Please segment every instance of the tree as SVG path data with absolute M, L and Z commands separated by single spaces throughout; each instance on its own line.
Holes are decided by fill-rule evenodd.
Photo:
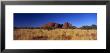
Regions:
M 58 24 L 58 28 L 62 28 L 63 26 L 63 24 Z

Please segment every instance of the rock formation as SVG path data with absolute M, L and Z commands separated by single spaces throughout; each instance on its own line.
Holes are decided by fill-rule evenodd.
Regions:
M 44 28 L 50 27 L 59 28 L 66 28 L 64 29 L 72 27 L 72 25 L 70 23 L 66 22 L 64 24 L 60 24 L 52 22 L 50 22 L 42 26 Z
M 67 22 L 66 22 L 65 22 L 62 28 L 69 28 L 73 26 L 69 23 Z

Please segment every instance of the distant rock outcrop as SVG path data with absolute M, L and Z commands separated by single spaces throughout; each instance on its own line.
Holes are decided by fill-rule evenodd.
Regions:
M 57 28 L 59 28 L 59 24 L 56 23 L 54 27 Z
M 50 22 L 46 24 L 51 27 L 55 27 L 55 24 L 57 24 L 53 22 Z
M 66 22 L 65 22 L 62 28 L 69 28 L 73 26 L 69 23 L 67 22 Z
M 46 28 L 52 27 L 55 28 L 66 28 L 64 29 L 72 27 L 72 25 L 70 23 L 66 22 L 63 24 L 59 24 L 54 22 L 50 22 L 46 24 L 41 27 Z

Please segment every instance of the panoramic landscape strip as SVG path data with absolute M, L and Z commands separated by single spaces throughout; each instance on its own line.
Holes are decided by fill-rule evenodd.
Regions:
M 97 23 L 96 25 L 97 19 L 97 14 L 95 13 L 14 13 L 14 37 L 13 35 L 15 41 L 16 40 L 97 40 Z

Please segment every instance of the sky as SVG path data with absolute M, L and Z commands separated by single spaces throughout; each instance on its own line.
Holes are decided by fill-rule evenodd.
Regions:
M 97 25 L 97 13 L 14 13 L 14 27 L 30 27 L 28 26 L 35 27 L 39 27 L 43 25 L 48 23 L 49 22 L 53 22 L 61 24 L 65 24 L 63 23 L 68 22 L 72 24 L 72 26 L 80 27 L 86 25 L 90 25 L 94 24 Z

